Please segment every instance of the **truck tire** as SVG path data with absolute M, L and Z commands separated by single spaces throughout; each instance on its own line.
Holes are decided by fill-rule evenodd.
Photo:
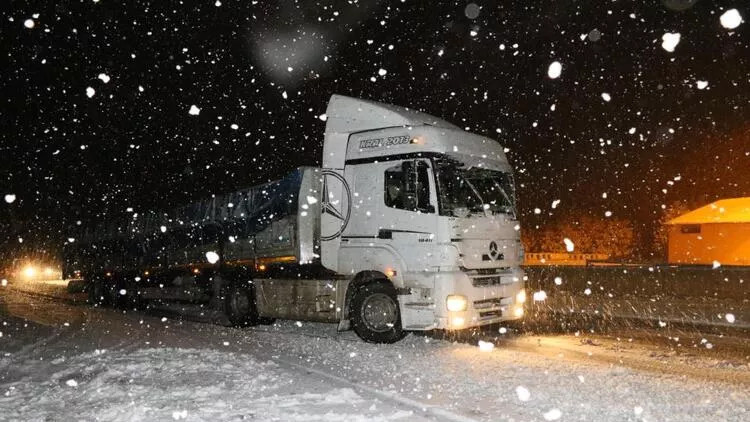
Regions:
M 225 313 L 232 326 L 239 327 L 245 327 L 257 325 L 259 320 L 254 290 L 251 285 L 244 283 L 232 283 L 226 288 L 225 299 Z
M 402 328 L 399 306 L 395 289 L 390 282 L 383 280 L 366 284 L 358 288 L 352 299 L 350 314 L 353 328 L 357 335 L 365 341 L 373 343 L 394 343 L 402 339 L 406 335 Z
M 86 287 L 88 295 L 87 301 L 89 305 L 96 307 L 103 307 L 105 300 L 105 293 L 102 281 L 92 280 L 87 283 Z

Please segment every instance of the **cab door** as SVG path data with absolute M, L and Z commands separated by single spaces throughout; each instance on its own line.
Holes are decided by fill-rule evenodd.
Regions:
M 423 271 L 430 267 L 431 248 L 436 238 L 437 220 L 436 207 L 437 203 L 432 164 L 428 158 L 407 158 L 347 166 L 346 173 L 352 187 L 351 221 L 342 236 L 340 262 L 348 266 L 349 271 L 373 270 L 384 271 L 388 269 L 400 271 L 404 273 Z

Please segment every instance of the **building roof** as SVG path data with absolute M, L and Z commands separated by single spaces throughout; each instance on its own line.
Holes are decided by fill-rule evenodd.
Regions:
M 740 198 L 723 199 L 684 214 L 669 221 L 666 223 L 671 225 L 682 224 L 726 223 L 750 223 L 750 197 L 744 197 Z

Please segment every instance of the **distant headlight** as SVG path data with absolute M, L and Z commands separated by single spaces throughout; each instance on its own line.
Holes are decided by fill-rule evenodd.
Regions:
M 26 278 L 30 278 L 28 279 L 34 278 L 37 274 L 37 270 L 34 266 L 28 265 L 30 266 L 26 266 L 22 271 L 22 275 Z
M 527 299 L 525 290 L 522 289 L 522 290 L 517 293 L 516 296 L 516 303 L 525 303 L 526 299 Z
M 467 309 L 468 302 L 466 296 L 460 295 L 449 295 L 446 299 L 446 305 L 448 310 L 453 312 L 464 311 Z

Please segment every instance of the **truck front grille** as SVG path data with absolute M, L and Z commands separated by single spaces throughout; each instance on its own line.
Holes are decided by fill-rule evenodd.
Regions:
M 473 287 L 482 287 L 496 285 L 501 284 L 501 277 L 498 275 L 494 275 L 490 276 L 471 276 L 472 282 Z
M 491 319 L 497 318 L 502 316 L 502 310 L 496 310 L 484 312 L 480 312 L 480 320 Z
M 487 309 L 498 308 L 502 306 L 512 304 L 512 297 L 503 297 L 501 298 L 495 298 L 479 300 L 473 302 L 474 309 L 480 310 Z

